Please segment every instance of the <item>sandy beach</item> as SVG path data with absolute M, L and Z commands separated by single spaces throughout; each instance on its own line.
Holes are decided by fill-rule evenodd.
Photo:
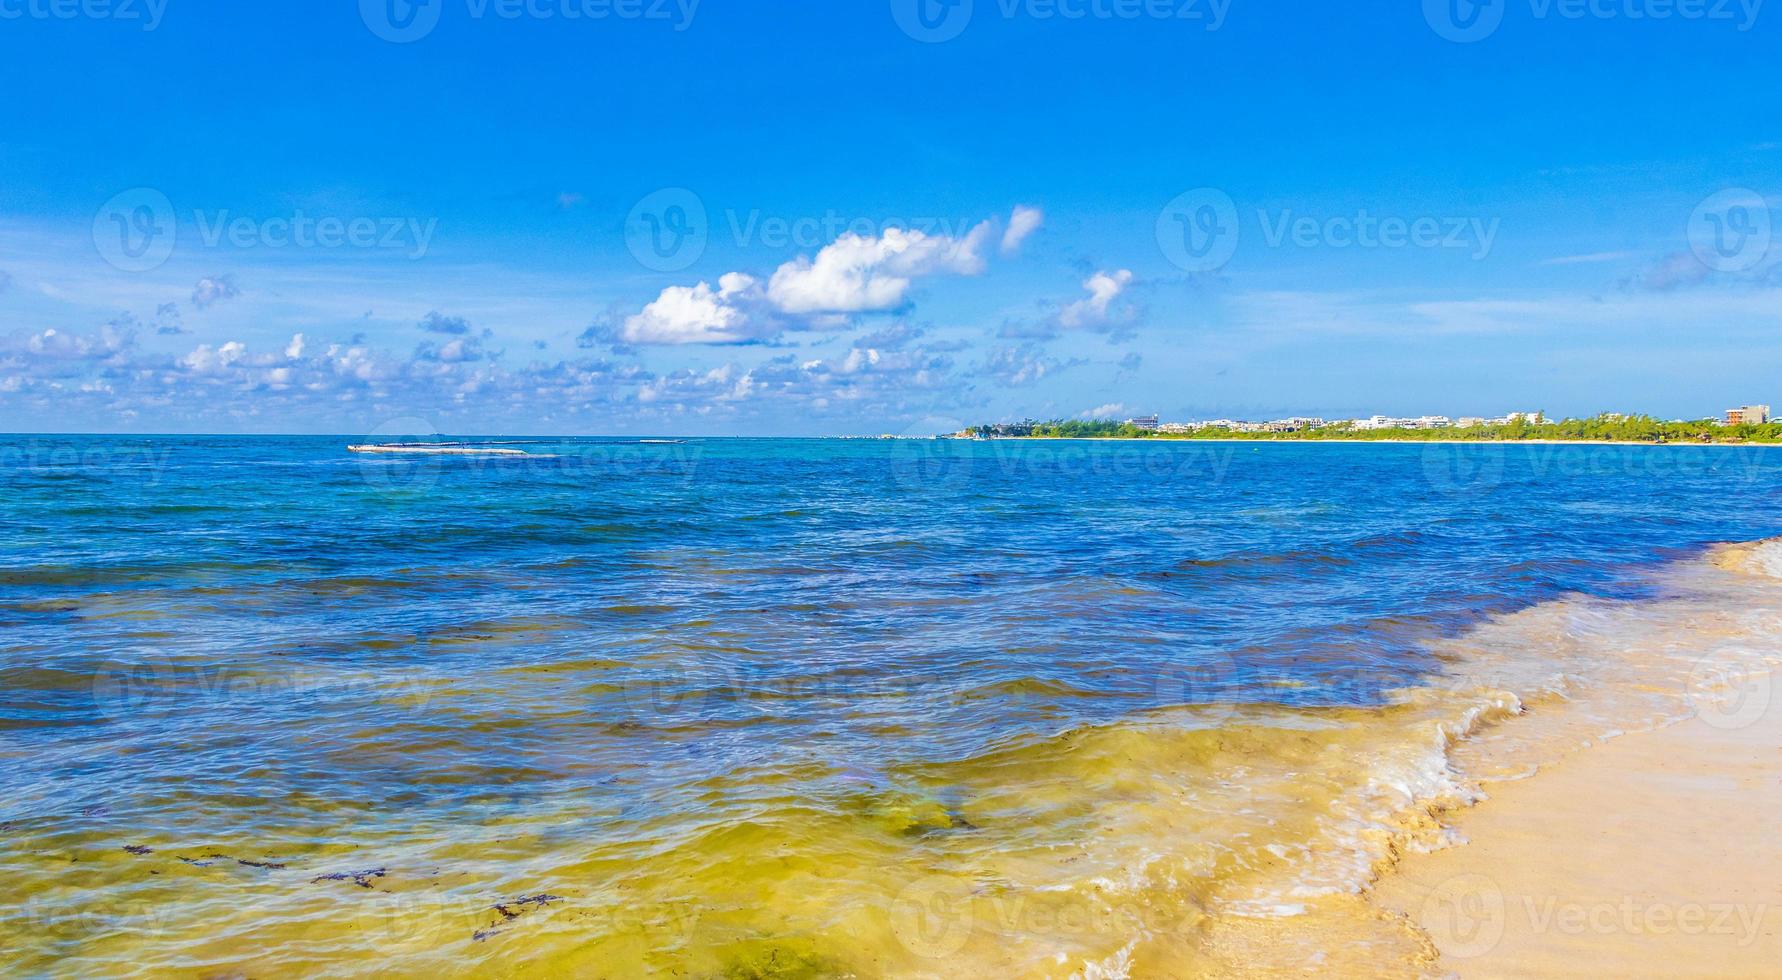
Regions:
M 1465 977 L 1546 977 L 1579 973 L 1624 977 L 1773 977 L 1782 958 L 1782 852 L 1774 840 L 1782 810 L 1782 710 L 1777 710 L 1770 675 L 1758 672 L 1716 691 L 1697 716 L 1663 729 L 1625 734 L 1572 753 L 1529 777 L 1484 783 L 1485 800 L 1444 817 L 1465 843 L 1432 852 L 1408 854 L 1375 885 L 1373 901 L 1419 927 L 1440 951 L 1439 972 Z M 1750 549 L 1734 549 L 1720 563 L 1736 568 L 1747 560 Z

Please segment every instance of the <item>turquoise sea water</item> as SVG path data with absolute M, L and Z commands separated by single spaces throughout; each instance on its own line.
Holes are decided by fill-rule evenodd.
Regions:
M 574 439 L 509 439 L 524 457 L 372 457 L 347 453 L 347 437 L 10 437 L 0 441 L 1 877 L 20 902 L 4 938 L 15 967 L 51 972 L 227 970 L 293 975 L 376 959 L 396 970 L 489 972 L 567 962 L 577 973 L 899 974 L 909 941 L 861 963 L 845 938 L 888 914 L 877 878 L 973 849 L 1048 854 L 1110 829 L 1108 798 L 1071 800 L 1061 745 L 1194 705 L 1262 705 L 1322 720 L 1380 708 L 1443 669 L 1434 647 L 1491 619 L 1568 597 L 1637 605 L 1666 597 L 1660 568 L 1697 557 L 1711 544 L 1776 534 L 1782 449 L 1689 447 Z M 364 901 L 400 897 L 387 916 L 428 925 L 366 933 Z M 1118 776 L 1116 797 L 1144 804 L 1144 770 Z M 799 889 L 825 896 L 833 921 L 796 905 Z

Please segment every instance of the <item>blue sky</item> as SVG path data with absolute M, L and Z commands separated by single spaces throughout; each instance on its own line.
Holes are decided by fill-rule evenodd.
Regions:
M 1782 400 L 1782 243 L 1772 247 L 1771 218 L 1782 205 L 1782 13 L 1753 0 L 1492 0 L 1321 5 L 1237 0 L 1017 0 L 749 3 L 732 0 L 381 0 L 252 4 L 160 0 L 0 0 L 0 237 L 0 427 L 8 430 L 366 432 L 414 418 L 444 431 L 824 434 L 915 431 L 1004 418 L 1160 413 L 1167 417 L 1634 411 L 1697 418 L 1738 402 Z

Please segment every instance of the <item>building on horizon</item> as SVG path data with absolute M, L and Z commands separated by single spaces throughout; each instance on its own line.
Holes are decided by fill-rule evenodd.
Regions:
M 1159 416 L 1154 414 L 1147 416 L 1143 416 L 1127 419 L 1125 424 L 1146 431 L 1157 431 L 1159 427 Z
M 1746 405 L 1726 410 L 1726 425 L 1735 426 L 1744 424 L 1751 425 L 1759 425 L 1769 423 L 1771 415 L 1769 405 Z

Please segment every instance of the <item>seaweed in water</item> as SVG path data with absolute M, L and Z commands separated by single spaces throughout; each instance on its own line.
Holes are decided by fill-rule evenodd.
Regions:
M 137 855 L 144 855 L 152 853 L 152 848 L 141 845 L 125 845 L 121 848 L 126 852 Z
M 525 906 L 532 905 L 543 907 L 554 901 L 561 901 L 561 897 L 545 893 L 540 893 L 529 896 L 522 896 L 507 903 L 499 903 L 491 907 L 503 916 L 505 920 L 515 919 L 528 910 Z
M 228 855 L 217 853 L 211 853 L 203 855 L 203 859 L 197 859 L 183 856 L 179 856 L 179 860 L 185 863 L 199 867 L 209 867 L 215 859 L 230 860 Z
M 338 872 L 319 875 L 312 879 L 311 883 L 317 883 L 325 881 L 340 881 L 351 880 L 360 887 L 369 889 L 373 886 L 369 883 L 371 879 L 385 877 L 387 869 L 382 867 L 360 871 Z
M 496 904 L 491 908 L 502 916 L 501 922 L 492 923 L 488 928 L 475 931 L 471 937 L 474 942 L 482 942 L 493 936 L 505 931 L 497 927 L 513 920 L 530 910 L 528 906 L 543 907 L 553 902 L 562 901 L 561 896 L 541 892 L 533 895 L 524 895 L 510 901 Z

